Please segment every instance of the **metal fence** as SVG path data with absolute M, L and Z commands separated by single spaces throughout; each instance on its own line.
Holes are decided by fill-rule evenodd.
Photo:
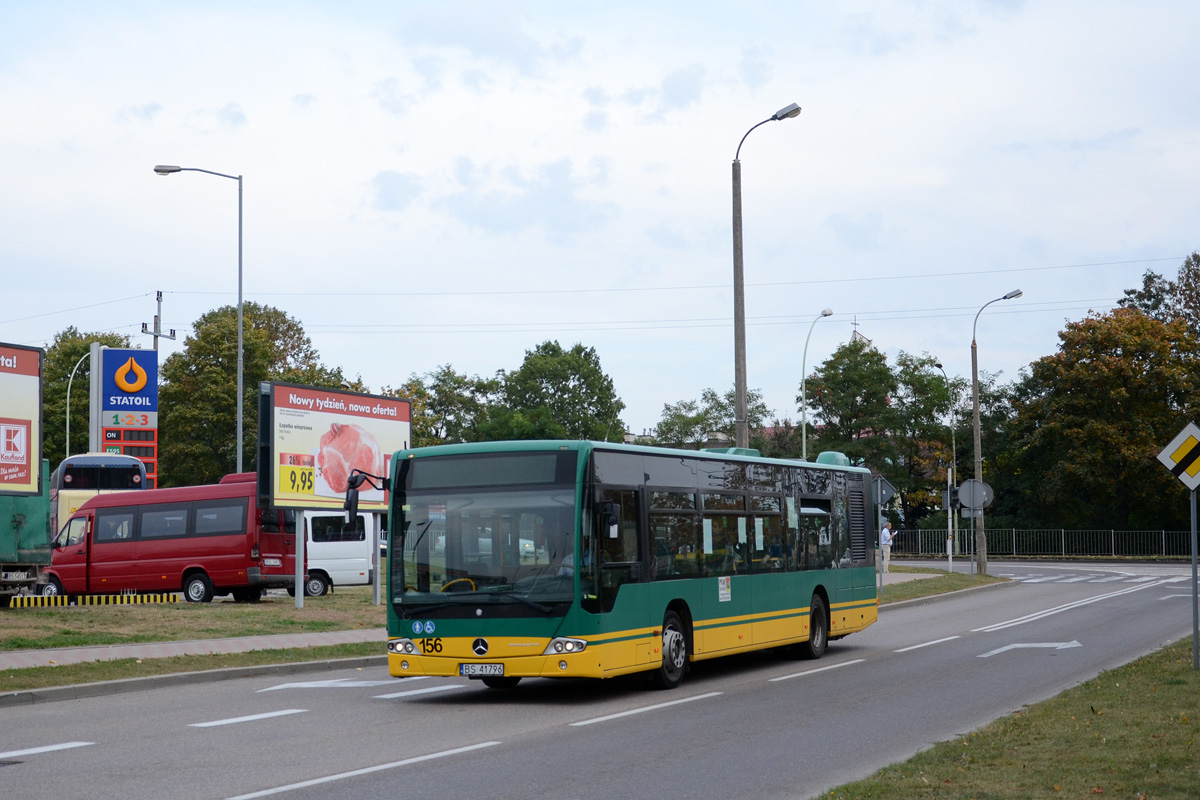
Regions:
M 1039 529 L 990 528 L 986 530 L 988 556 L 1037 557 L 1191 557 L 1190 531 L 1150 530 L 1146 531 Z M 947 532 L 943 530 L 899 530 L 891 549 L 894 556 L 945 556 L 947 551 Z M 972 550 L 970 529 L 957 530 L 954 555 L 968 555 Z

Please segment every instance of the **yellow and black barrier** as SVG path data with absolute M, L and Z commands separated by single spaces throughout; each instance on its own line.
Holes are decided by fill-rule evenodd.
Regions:
M 10 597 L 10 608 L 33 607 L 103 605 L 162 604 L 180 602 L 180 593 L 155 593 L 151 594 L 88 595 L 71 598 L 62 595 L 52 596 L 32 595 Z

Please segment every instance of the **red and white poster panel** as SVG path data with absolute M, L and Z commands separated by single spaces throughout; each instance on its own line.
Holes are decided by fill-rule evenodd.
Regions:
M 319 388 L 276 383 L 272 386 L 273 504 L 277 507 L 306 508 L 342 508 L 351 470 L 357 469 L 375 476 L 388 476 L 392 453 L 409 447 L 411 439 L 411 401 Z M 365 483 L 360 488 L 359 508 L 365 511 L 387 511 L 388 494 Z
M 41 493 L 42 431 L 42 376 L 43 354 L 42 349 L 0 343 L 0 495 L 35 495 Z

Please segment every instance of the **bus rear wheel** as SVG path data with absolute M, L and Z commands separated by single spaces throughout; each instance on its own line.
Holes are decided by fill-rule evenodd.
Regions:
M 679 615 L 674 610 L 668 610 L 664 616 L 661 634 L 662 664 L 653 674 L 653 682 L 656 687 L 663 689 L 674 689 L 680 685 L 686 672 L 687 667 L 688 647 L 685 627 Z
M 824 654 L 828 641 L 828 614 L 823 599 L 818 595 L 814 595 L 810 604 L 809 640 L 800 645 L 800 654 L 804 657 L 810 659 L 818 659 Z

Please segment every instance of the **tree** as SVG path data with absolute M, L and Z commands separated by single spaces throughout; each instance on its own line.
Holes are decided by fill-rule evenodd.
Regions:
M 236 469 L 238 444 L 236 440 L 237 376 L 237 312 L 235 306 L 226 306 L 203 314 L 193 326 L 193 333 L 185 339 L 184 350 L 167 358 L 160 368 L 159 455 L 160 485 L 170 486 L 212 483 Z M 341 370 L 320 365 L 316 352 L 299 322 L 278 309 L 253 303 L 243 303 L 243 365 L 243 470 L 255 470 L 257 461 L 257 408 L 258 384 L 263 381 L 282 381 L 340 389 L 344 380 Z
M 1167 323 L 1178 317 L 1184 319 L 1192 335 L 1200 338 L 1200 253 L 1193 252 L 1181 265 L 1174 280 L 1167 280 L 1162 276 L 1147 269 L 1143 276 L 1143 287 L 1139 290 L 1130 289 L 1125 291 L 1125 297 L 1118 302 L 1121 307 L 1136 309 L 1152 319 Z
M 1180 527 L 1186 523 L 1186 490 L 1156 459 L 1157 454 L 1200 409 L 1194 390 L 1200 379 L 1200 346 L 1181 317 L 1166 324 L 1128 307 L 1068 324 L 1061 334 L 1058 352 L 1035 361 L 1015 391 L 1011 451 L 1024 505 L 1022 518 L 1042 526 L 1115 529 Z
M 71 450 L 75 453 L 87 452 L 89 437 L 89 415 L 90 359 L 86 358 L 92 342 L 116 348 L 130 348 L 129 335 L 102 332 L 82 333 L 72 326 L 55 335 L 53 342 L 45 349 L 43 365 L 43 396 L 44 452 L 53 469 L 66 456 L 65 445 L 68 383 L 71 390 Z M 72 381 L 70 376 L 76 364 L 80 364 Z
M 816 412 L 810 418 L 810 426 L 815 428 L 816 451 L 831 450 L 843 452 L 855 463 L 864 463 L 876 469 L 889 473 L 896 459 L 889 437 L 894 418 L 890 400 L 898 390 L 897 380 L 888 366 L 885 356 L 864 341 L 853 340 L 837 349 L 815 372 L 807 382 L 806 391 L 809 402 Z
M 685 400 L 675 404 L 664 404 L 662 419 L 655 429 L 654 442 L 668 446 L 698 449 L 708 444 L 715 434 L 721 434 L 729 441 L 734 441 L 735 425 L 736 389 L 730 389 L 723 396 L 710 387 L 703 391 L 699 401 Z M 763 400 L 762 391 L 755 389 L 747 391 L 747 420 L 750 431 L 760 430 L 771 412 Z
M 950 406 L 950 397 L 945 380 L 935 367 L 936 360 L 927 354 L 917 357 L 901 352 L 897 358 L 896 391 L 891 404 L 893 427 L 891 431 L 892 449 L 896 460 L 888 476 L 896 487 L 904 522 L 907 527 L 915 527 L 920 519 L 941 505 L 940 490 L 944 485 L 949 447 L 947 429 L 939 417 Z
M 619 417 L 625 405 L 616 395 L 612 380 L 603 371 L 595 350 L 578 343 L 566 351 L 555 341 L 547 341 L 528 352 L 520 368 L 504 377 L 501 393 L 503 400 L 478 430 L 484 439 L 568 438 L 607 441 L 623 441 L 625 427 Z
M 488 419 L 500 391 L 501 384 L 498 378 L 486 379 L 476 376 L 471 377 L 457 372 L 448 364 L 425 375 L 425 384 L 429 399 L 427 407 L 431 420 L 434 438 L 440 443 L 456 443 L 482 440 L 481 427 Z
M 418 375 L 414 374 L 403 384 L 396 389 L 386 385 L 379 393 L 384 396 L 409 400 L 411 404 L 411 437 L 410 446 L 416 448 L 440 444 L 441 440 L 437 437 L 434 419 L 429 409 L 430 395 L 424 383 Z

